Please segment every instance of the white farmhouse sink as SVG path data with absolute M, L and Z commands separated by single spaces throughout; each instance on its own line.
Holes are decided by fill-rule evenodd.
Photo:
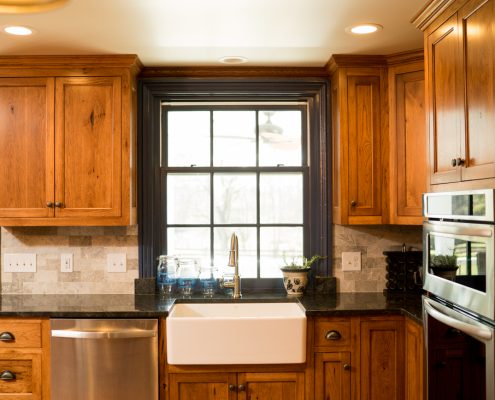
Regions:
M 270 364 L 303 363 L 306 358 L 306 315 L 299 303 L 197 303 L 193 304 L 175 304 L 169 314 L 166 325 L 167 337 L 167 358 L 169 364 Z

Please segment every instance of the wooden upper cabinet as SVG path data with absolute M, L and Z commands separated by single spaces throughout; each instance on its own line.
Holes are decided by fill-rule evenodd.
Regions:
M 429 164 L 431 190 L 453 190 L 470 188 L 495 187 L 495 110 L 494 105 L 495 87 L 494 66 L 495 60 L 495 0 L 456 0 L 438 14 L 427 14 L 426 10 L 416 18 L 415 24 L 425 30 L 425 51 L 427 71 L 427 85 L 429 144 Z
M 90 225 L 95 226 L 128 225 L 136 222 L 136 155 L 136 104 L 135 79 L 140 66 L 136 56 L 66 57 L 20 57 L 0 58 L 0 183 L 2 190 L 0 197 L 0 226 L 79 226 Z
M 390 148 L 389 152 L 390 174 L 390 223 L 397 224 L 414 224 L 421 225 L 423 221 L 422 212 L 422 194 L 427 191 L 426 133 L 424 74 L 423 61 L 392 66 L 389 70 L 389 116 Z
M 491 178 L 495 178 L 495 79 L 494 75 L 495 53 L 495 1 L 491 0 L 470 1 L 458 11 L 458 22 L 460 29 L 464 65 L 463 74 L 465 78 L 465 109 L 464 118 L 465 138 L 462 148 L 464 149 L 463 156 L 466 162 L 460 167 L 463 180 L 471 180 Z
M 460 119 L 461 105 L 460 91 L 462 87 L 459 83 L 461 76 L 460 66 L 461 60 L 458 47 L 458 29 L 456 16 L 452 16 L 429 36 L 427 40 L 428 66 L 428 86 L 429 111 L 430 174 L 431 184 L 454 182 L 460 180 L 460 171 L 452 161 L 460 157 L 461 147 L 461 139 L 460 135 L 461 123 Z
M 53 216 L 53 209 L 46 206 L 47 199 L 53 197 L 54 185 L 54 118 L 54 78 L 0 78 L 0 217 L 47 218 Z
M 121 83 L 117 77 L 56 78 L 56 192 L 54 201 L 62 203 L 60 207 L 55 208 L 56 217 L 120 217 L 122 208 L 122 170 L 121 155 L 122 151 L 121 106 Z
M 381 224 L 388 220 L 387 210 L 386 191 L 388 144 L 386 135 L 387 121 L 383 114 L 386 110 L 386 67 L 359 67 L 339 66 L 339 56 L 333 56 L 330 65 L 332 76 L 332 97 L 333 179 L 333 223 L 344 224 Z

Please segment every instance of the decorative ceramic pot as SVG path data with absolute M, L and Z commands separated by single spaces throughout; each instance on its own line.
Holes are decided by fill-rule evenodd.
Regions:
M 441 277 L 448 280 L 453 280 L 455 279 L 458 266 L 446 267 L 437 267 L 429 266 L 432 271 L 434 275 Z
M 302 296 L 306 289 L 308 282 L 308 276 L 309 268 L 305 269 L 281 268 L 283 274 L 284 286 L 289 296 Z

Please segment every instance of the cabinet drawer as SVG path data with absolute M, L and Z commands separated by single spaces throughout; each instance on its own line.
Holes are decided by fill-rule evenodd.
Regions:
M 315 329 L 314 346 L 325 347 L 337 347 L 350 346 L 351 340 L 351 326 L 350 321 L 326 319 L 323 319 L 315 321 Z
M 41 399 L 41 355 L 37 353 L 0 352 L 0 399 L 6 398 L 10 400 L 18 397 L 24 399 Z
M 10 320 L 0 320 L 0 350 L 14 348 L 37 348 L 41 347 L 41 325 L 40 321 L 30 321 L 22 322 Z

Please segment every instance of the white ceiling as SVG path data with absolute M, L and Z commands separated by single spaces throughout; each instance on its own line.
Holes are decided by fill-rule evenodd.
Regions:
M 225 56 L 245 56 L 251 66 L 324 66 L 332 54 L 388 54 L 422 47 L 422 33 L 408 21 L 425 5 L 426 0 L 70 0 L 64 8 L 39 14 L 9 15 L 0 13 L 0 27 L 14 24 L 27 25 L 35 29 L 36 34 L 29 37 L 14 37 L 0 32 L 0 55 L 39 54 L 137 54 L 145 66 L 181 66 L 218 65 L 218 59 Z M 362 22 L 371 22 L 383 25 L 383 30 L 368 36 L 355 36 L 345 32 L 346 26 Z

